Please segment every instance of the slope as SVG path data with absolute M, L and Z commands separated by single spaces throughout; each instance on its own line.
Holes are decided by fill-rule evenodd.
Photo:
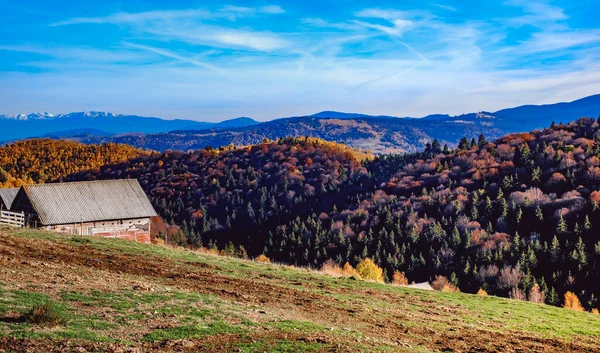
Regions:
M 39 231 L 0 228 L 0 351 L 36 351 L 59 352 L 105 351 L 110 352 L 133 351 L 287 352 L 298 351 L 329 352 L 436 352 L 440 351 L 517 352 L 567 351 L 572 352 L 599 352 L 600 325 L 596 315 L 498 298 L 460 294 L 423 291 L 361 281 L 350 278 L 334 278 L 305 270 L 201 254 L 193 252 L 110 239 L 64 237 Z M 55 327 L 29 323 L 23 314 L 33 307 L 50 301 L 64 322 Z
M 573 292 L 580 298 L 586 310 L 599 309 L 600 285 L 596 279 L 600 269 L 600 191 L 600 125 L 593 119 L 582 119 L 565 125 L 557 125 L 531 133 L 510 135 L 491 142 L 461 140 L 460 149 L 443 151 L 439 145 L 432 145 L 424 154 L 384 157 L 362 162 L 347 146 L 310 139 L 285 139 L 237 149 L 203 150 L 187 153 L 170 152 L 70 177 L 77 180 L 129 177 L 138 178 L 166 222 L 180 225 L 184 234 L 177 241 L 180 245 L 217 244 L 222 248 L 229 241 L 245 247 L 252 256 L 263 254 L 282 262 L 319 267 L 328 260 L 355 265 L 368 256 L 386 270 L 386 277 L 390 279 L 395 271 L 405 272 L 409 279 L 420 282 L 434 280 L 437 275 L 446 276 L 463 291 L 474 293 L 481 288 L 496 295 L 527 299 L 540 290 L 544 295 L 537 301 L 558 305 L 566 292 Z

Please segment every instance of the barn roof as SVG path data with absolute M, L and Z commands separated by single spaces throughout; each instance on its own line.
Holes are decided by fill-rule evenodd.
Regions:
M 39 218 L 41 224 L 46 225 L 74 224 L 72 223 L 144 218 L 157 215 L 147 196 L 136 179 L 127 179 L 125 180 L 116 180 L 77 182 L 45 184 L 27 185 L 22 188 Z
M 0 188 L 0 198 L 4 208 L 10 210 L 12 204 L 19 190 L 19 188 Z

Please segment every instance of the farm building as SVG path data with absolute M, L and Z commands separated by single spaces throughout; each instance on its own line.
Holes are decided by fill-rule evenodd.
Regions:
M 25 213 L 27 226 L 74 235 L 93 235 L 111 237 L 133 238 L 137 240 L 138 236 L 143 237 L 145 242 L 150 240 L 150 218 L 157 215 L 147 196 L 135 178 L 125 180 L 115 180 L 80 182 L 27 185 L 20 188 L 12 204 L 11 211 Z
M 0 188 L 0 209 L 3 210 L 10 210 L 13 202 L 19 190 L 19 188 Z

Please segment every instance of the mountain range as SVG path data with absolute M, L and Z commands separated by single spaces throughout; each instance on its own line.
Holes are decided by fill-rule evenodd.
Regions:
M 0 115 L 0 141 L 7 141 L 35 137 L 45 137 L 68 138 L 85 135 L 103 136 L 126 133 L 160 133 L 180 129 L 184 130 L 213 128 L 214 129 L 241 127 L 259 123 L 252 119 L 244 117 L 228 120 L 218 123 L 203 122 L 179 119 L 169 120 L 152 117 L 144 117 L 132 115 L 125 115 L 94 111 L 87 112 L 77 112 L 66 114 L 53 115 L 48 113 L 39 113 L 12 115 Z
M 110 142 L 125 143 L 138 147 L 159 150 L 186 150 L 227 145 L 254 144 L 266 139 L 275 139 L 287 136 L 310 136 L 343 143 L 377 153 L 397 153 L 417 151 L 434 139 L 452 146 L 463 136 L 472 137 L 482 134 L 493 139 L 508 133 L 527 131 L 550 125 L 554 121 L 570 121 L 582 117 L 596 117 L 600 112 L 600 94 L 570 102 L 545 105 L 528 105 L 491 112 L 472 113 L 455 116 L 444 114 L 429 115 L 422 118 L 383 116 L 327 111 L 308 116 L 281 118 L 261 123 L 246 117 L 214 123 L 178 119 L 174 120 L 99 112 L 85 112 L 55 115 L 45 113 L 11 116 L 0 116 L 0 142 L 32 137 L 48 137 L 56 139 L 68 139 L 86 143 L 105 143 Z

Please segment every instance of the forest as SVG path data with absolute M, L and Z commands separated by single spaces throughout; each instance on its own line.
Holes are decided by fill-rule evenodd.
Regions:
M 119 163 L 108 163 L 98 168 L 72 174 L 64 180 L 138 178 L 164 221 L 169 243 L 182 246 L 224 248 L 241 247 L 252 257 L 263 255 L 277 262 L 319 268 L 325 264 L 356 265 L 368 257 L 382 268 L 385 279 L 392 282 L 394 274 L 404 273 L 410 282 L 433 281 L 442 276 L 462 291 L 473 293 L 480 291 L 495 295 L 560 305 L 565 292 L 576 293 L 586 310 L 598 308 L 600 257 L 600 128 L 598 120 L 584 118 L 567 124 L 555 124 L 545 129 L 510 135 L 489 142 L 484 135 L 460 139 L 457 149 L 442 145 L 435 139 L 421 153 L 376 156 L 360 152 L 344 145 L 312 138 L 284 138 L 244 147 L 227 146 L 186 152 L 142 153 Z
M 69 175 L 80 171 L 97 169 L 104 165 L 128 161 L 133 158 L 150 153 L 127 145 L 110 143 L 101 145 L 88 145 L 67 141 L 57 141 L 49 139 L 30 139 L 16 142 L 0 147 L 0 187 L 18 187 L 25 184 L 59 181 Z

